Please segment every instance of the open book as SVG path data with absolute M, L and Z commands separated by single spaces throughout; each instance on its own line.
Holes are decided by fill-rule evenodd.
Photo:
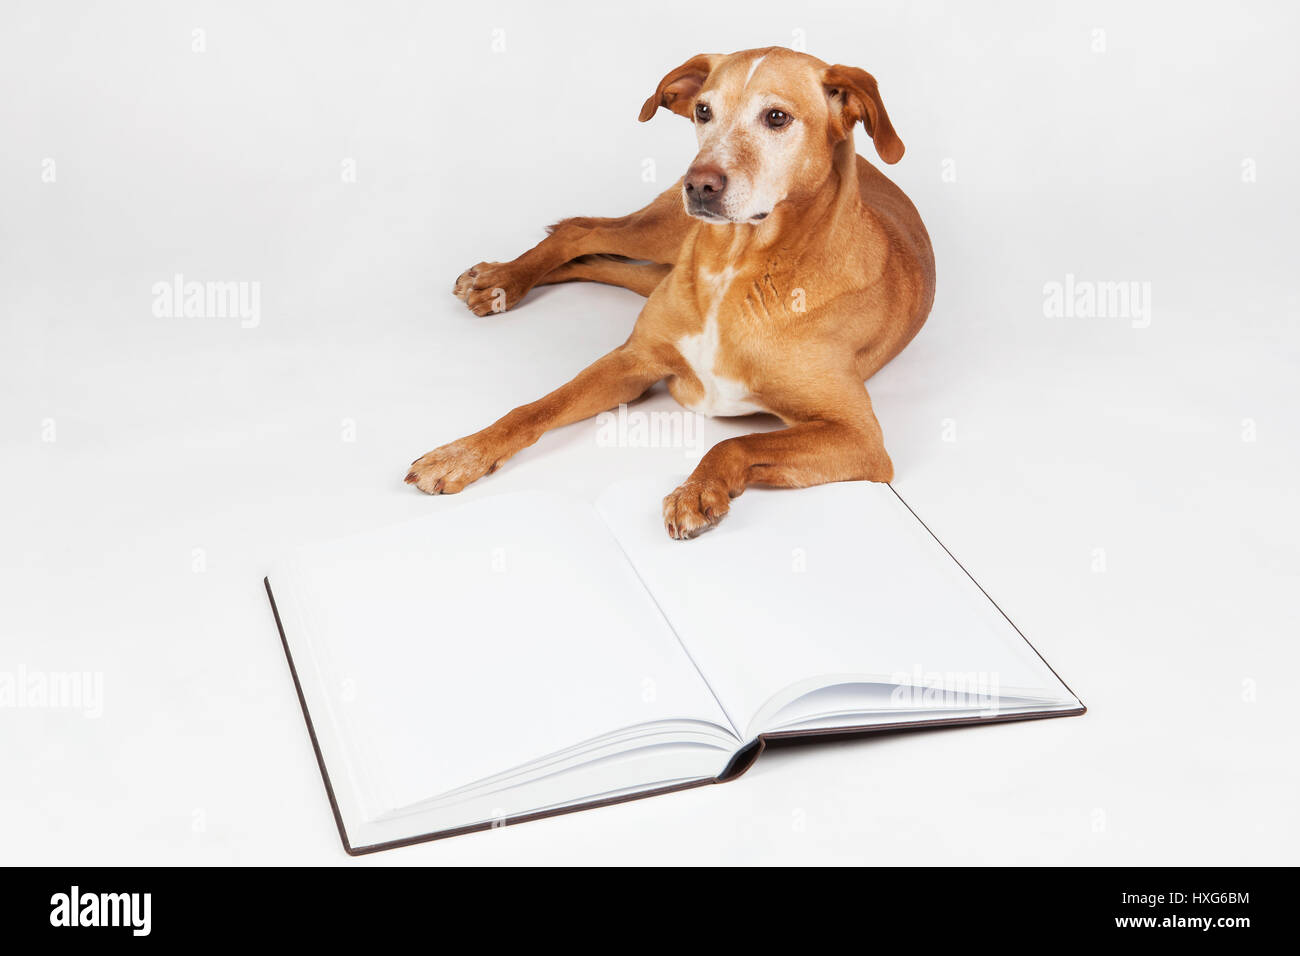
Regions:
M 271 571 L 265 582 L 346 851 L 356 854 L 732 778 L 744 771 L 771 738 L 1080 714 L 1085 708 L 888 484 L 851 482 L 794 491 L 750 490 L 720 528 L 688 543 L 669 539 L 658 505 L 671 478 L 615 484 L 594 504 L 548 492 L 507 493 L 460 503 L 440 500 L 429 517 L 307 549 Z

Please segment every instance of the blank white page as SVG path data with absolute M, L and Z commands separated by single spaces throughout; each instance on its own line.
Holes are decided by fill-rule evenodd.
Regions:
M 495 496 L 463 504 L 433 499 L 430 517 L 308 549 L 268 576 L 297 661 L 325 688 L 331 726 L 347 755 L 347 778 L 367 820 L 630 726 L 663 720 L 692 719 L 729 727 L 722 711 L 590 504 L 552 494 L 527 492 Z
M 762 712 L 836 679 L 968 688 L 981 676 L 1003 693 L 1068 703 L 1075 700 L 1042 660 L 886 484 L 862 482 L 835 483 L 806 489 L 750 489 L 732 503 L 731 512 L 718 527 L 689 542 L 670 539 L 662 526 L 661 498 L 675 486 L 672 480 L 637 479 L 610 487 L 596 505 L 736 726 L 748 737 L 764 729 L 750 726 Z

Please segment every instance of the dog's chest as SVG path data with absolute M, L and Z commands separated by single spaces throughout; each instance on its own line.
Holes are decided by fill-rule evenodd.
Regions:
M 693 410 L 711 417 L 739 416 L 767 410 L 755 400 L 747 383 L 720 374 L 716 371 L 722 346 L 719 314 L 735 276 L 734 269 L 725 269 L 720 272 L 702 276 L 701 281 L 706 282 L 708 295 L 703 329 L 697 334 L 683 336 L 674 343 L 680 355 L 699 381 L 703 394 L 680 395 L 674 390 L 674 397 Z

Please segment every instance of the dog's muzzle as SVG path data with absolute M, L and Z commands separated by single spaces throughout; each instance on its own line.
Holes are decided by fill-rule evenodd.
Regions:
M 722 200 L 727 186 L 727 177 L 719 167 L 709 164 L 694 165 L 688 170 L 684 180 L 685 203 L 688 213 L 703 219 L 727 219 L 722 207 Z

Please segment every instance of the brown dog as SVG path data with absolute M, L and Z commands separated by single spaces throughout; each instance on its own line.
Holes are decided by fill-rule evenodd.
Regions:
M 884 162 L 896 163 L 904 153 L 871 74 L 782 48 L 769 48 L 724 55 L 698 55 L 665 76 L 640 112 L 646 122 L 662 105 L 694 122 L 701 150 L 682 180 L 642 210 L 621 218 L 574 218 L 559 222 L 542 242 L 510 263 L 481 263 L 459 276 L 454 291 L 478 316 L 515 306 L 533 286 L 576 280 L 605 282 L 649 296 L 628 340 L 550 395 L 514 410 L 486 429 L 430 452 L 414 462 L 406 481 L 431 494 L 456 493 L 553 429 L 633 400 L 662 379 L 677 402 L 708 415 L 776 414 L 788 428 L 725 440 L 709 450 L 686 482 L 663 499 L 664 526 L 674 538 L 691 538 L 717 524 L 749 484 L 800 487 L 852 479 L 891 481 L 894 472 L 864 383 L 917 334 L 932 306 L 935 278 L 932 248 L 919 214 L 902 191 L 854 150 L 853 127 L 861 121 Z

